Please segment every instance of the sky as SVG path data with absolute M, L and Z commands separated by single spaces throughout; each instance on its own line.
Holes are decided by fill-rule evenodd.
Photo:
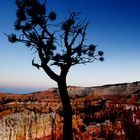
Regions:
M 96 62 L 84 65 L 78 65 L 71 68 L 68 74 L 67 79 L 67 85 L 82 86 L 98 86 L 108 84 L 122 83 L 140 81 L 140 0 L 58 0 L 60 1 L 52 0 L 48 0 L 47 5 L 47 11 L 56 11 L 58 18 L 62 20 L 66 18 L 70 11 L 76 11 L 81 12 L 81 16 L 86 18 L 90 23 L 88 27 L 86 40 L 88 44 L 92 43 L 97 45 L 97 50 L 103 50 L 104 52 L 105 61 L 103 62 L 96 61 Z M 7 37 L 3 34 L 17 33 L 14 29 L 14 24 L 16 17 L 16 9 L 15 0 L 6 0 L 0 2 L 0 15 L 1 19 L 0 24 L 0 92 L 22 93 L 26 93 L 41 90 L 45 90 L 52 87 L 57 87 L 56 83 L 49 78 L 43 70 L 38 70 L 30 64 L 34 56 L 30 49 L 19 43 L 15 44 L 8 43 Z

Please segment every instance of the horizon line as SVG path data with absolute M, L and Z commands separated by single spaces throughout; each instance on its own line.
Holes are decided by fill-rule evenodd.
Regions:
M 13 93 L 22 94 L 27 94 L 35 92 L 44 91 L 55 88 L 59 88 L 55 86 L 50 87 L 46 88 L 48 87 L 28 87 L 22 86 L 24 87 L 19 87 L 13 86 L 15 87 L 0 87 L 0 93 L 11 93 L 15 94 Z M 92 87 L 91 88 L 95 87 L 110 86 L 116 85 L 127 84 L 140 83 L 140 79 L 139 81 L 127 82 L 110 83 L 105 84 L 101 84 L 92 86 L 86 86 L 72 85 L 71 84 L 66 87 L 82 87 L 80 88 L 84 87 L 87 88 L 85 87 L 89 88 Z

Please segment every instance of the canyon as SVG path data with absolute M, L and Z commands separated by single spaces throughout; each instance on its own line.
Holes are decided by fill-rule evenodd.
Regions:
M 112 137 L 115 138 L 131 139 L 135 137 L 135 139 L 139 139 L 140 137 L 140 81 L 130 83 L 126 83 L 114 84 L 92 87 L 84 87 L 68 86 L 68 90 L 71 100 L 72 109 L 73 115 L 73 130 L 74 140 L 87 140 L 97 138 L 107 140 Z M 0 140 L 51 140 L 52 138 L 56 140 L 61 140 L 62 138 L 63 115 L 61 102 L 59 97 L 59 93 L 57 88 L 51 88 L 45 91 L 39 91 L 27 94 L 0 93 Z M 129 132 L 134 131 L 133 133 Z M 133 136 L 134 132 L 135 136 Z

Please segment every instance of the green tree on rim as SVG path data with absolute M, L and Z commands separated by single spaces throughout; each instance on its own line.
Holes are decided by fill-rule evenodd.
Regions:
M 7 35 L 10 42 L 15 43 L 19 42 L 23 43 L 28 47 L 35 52 L 35 54 L 39 56 L 40 61 L 37 64 L 34 57 L 31 64 L 39 69 L 42 68 L 50 78 L 54 80 L 58 84 L 59 92 L 63 108 L 63 115 L 64 119 L 63 128 L 63 140 L 73 140 L 72 127 L 72 110 L 70 102 L 70 98 L 68 94 L 66 81 L 66 77 L 71 67 L 77 64 L 82 64 L 91 63 L 95 60 L 104 61 L 102 50 L 95 53 L 96 46 L 92 44 L 88 45 L 84 44 L 86 35 L 86 30 L 89 23 L 84 19 L 80 19 L 80 13 L 76 12 L 71 12 L 67 18 L 63 22 L 56 23 L 57 15 L 53 10 L 49 13 L 46 12 L 46 0 L 42 2 L 38 0 L 16 0 L 17 9 L 16 14 L 17 18 L 14 25 L 15 29 L 21 34 L 16 35 L 16 34 Z M 60 73 L 58 74 L 54 71 L 53 66 L 59 67 Z

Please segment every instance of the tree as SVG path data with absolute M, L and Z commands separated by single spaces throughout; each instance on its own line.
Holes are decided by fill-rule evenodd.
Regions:
M 84 64 L 93 62 L 94 60 L 98 60 L 102 61 L 104 60 L 102 51 L 98 51 L 95 55 L 96 46 L 92 44 L 90 45 L 85 45 L 86 30 L 88 25 L 86 19 L 80 19 L 80 13 L 76 12 L 70 12 L 68 18 L 62 22 L 56 23 L 57 16 L 54 10 L 47 14 L 46 9 L 46 0 L 41 3 L 39 0 L 16 0 L 17 10 L 16 14 L 17 18 L 14 27 L 20 34 L 17 35 L 12 33 L 12 34 L 8 36 L 9 41 L 13 43 L 19 42 L 23 43 L 32 50 L 39 56 L 39 63 L 35 63 L 35 57 L 32 61 L 32 65 L 38 68 L 42 68 L 50 78 L 57 82 L 59 90 L 60 97 L 62 102 L 63 110 L 64 121 L 63 128 L 63 140 L 72 140 L 72 111 L 70 102 L 70 98 L 68 94 L 66 81 L 66 77 L 71 67 L 77 64 Z M 55 66 L 59 67 L 60 72 L 58 75 L 53 68 Z

